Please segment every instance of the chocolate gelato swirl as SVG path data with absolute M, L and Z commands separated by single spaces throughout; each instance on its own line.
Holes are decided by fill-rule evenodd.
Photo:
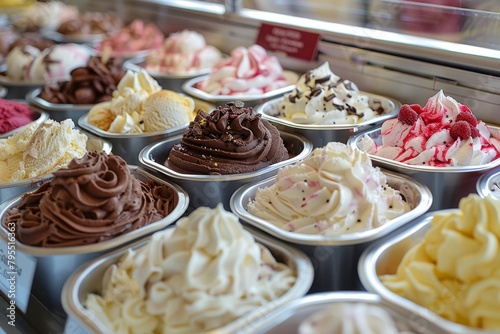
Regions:
M 238 101 L 228 103 L 223 107 L 219 106 L 208 115 L 202 110 L 198 111 L 196 118 L 190 123 L 189 128 L 183 135 L 181 142 L 173 147 L 165 165 L 179 172 L 197 174 L 232 174 L 250 172 L 261 169 L 272 164 L 288 159 L 289 155 L 277 128 L 266 120 L 262 120 L 259 114 L 254 113 L 252 108 L 244 108 L 243 102 Z
M 123 27 L 123 22 L 115 13 L 95 12 L 85 12 L 75 19 L 72 19 L 61 23 L 57 29 L 58 32 L 64 35 L 81 35 L 104 34 L 109 34 L 114 32 Z
M 121 59 L 111 58 L 104 63 L 101 57 L 91 57 L 86 66 L 73 69 L 70 74 L 72 80 L 63 82 L 51 83 L 46 84 L 41 90 L 40 97 L 48 102 L 56 104 L 94 104 L 111 100 L 113 92 L 117 89 L 117 85 L 125 73 Z
M 168 215 L 177 204 L 174 190 L 166 185 L 160 185 L 153 182 L 141 182 L 132 175 L 125 161 L 118 156 L 108 156 L 105 152 L 88 152 L 82 159 L 74 159 L 68 166 L 55 172 L 52 180 L 42 185 L 35 191 L 24 195 L 19 205 L 8 211 L 3 223 L 4 227 L 13 222 L 16 226 L 16 238 L 25 245 L 44 247 L 66 247 L 98 243 L 118 236 L 157 221 Z

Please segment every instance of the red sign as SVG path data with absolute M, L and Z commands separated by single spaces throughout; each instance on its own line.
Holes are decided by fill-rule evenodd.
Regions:
M 315 60 L 317 52 L 318 44 L 320 38 L 319 34 L 287 27 L 278 26 L 269 24 L 263 23 L 260 28 L 256 43 L 269 51 L 281 52 L 290 57 L 301 59 L 309 61 Z

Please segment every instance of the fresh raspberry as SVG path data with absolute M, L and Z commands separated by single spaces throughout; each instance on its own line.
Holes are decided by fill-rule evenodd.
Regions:
M 457 123 L 459 121 L 464 121 L 468 122 L 471 126 L 472 127 L 476 127 L 477 125 L 477 120 L 475 116 L 470 112 L 464 111 L 462 111 L 457 115 L 456 119 Z
M 470 137 L 471 137 L 471 128 L 468 122 L 464 121 L 459 121 L 452 124 L 450 130 L 450 136 L 455 140 L 459 137 L 462 139 L 466 139 Z
M 423 112 L 423 111 L 422 107 L 418 104 L 411 104 L 410 106 L 413 110 L 419 114 Z
M 403 123 L 409 125 L 413 125 L 416 121 L 418 119 L 418 115 L 416 111 L 412 109 L 410 105 L 406 104 L 404 104 L 400 109 L 398 117 L 398 120 Z
M 469 108 L 469 107 L 465 105 L 459 104 L 459 109 L 464 112 L 467 112 L 472 113 L 472 112 Z
M 479 130 L 475 127 L 470 126 L 472 127 L 470 127 L 471 131 L 471 137 L 474 138 L 479 137 L 480 135 L 480 134 Z

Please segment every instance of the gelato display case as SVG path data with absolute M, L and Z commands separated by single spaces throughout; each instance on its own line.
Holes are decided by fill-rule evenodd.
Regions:
M 33 4 L 28 11 L 23 5 L 0 12 L 7 16 L 7 24 L 20 31 L 37 31 L 46 34 L 61 17 L 73 17 L 84 12 L 115 13 L 125 26 L 135 21 L 155 25 L 165 37 L 184 30 L 201 32 L 208 45 L 214 46 L 225 56 L 230 55 L 232 50 L 242 46 L 247 48 L 255 44 L 265 47 L 269 54 L 278 58 L 283 70 L 298 76 L 290 82 L 327 62 L 337 77 L 354 82 L 360 91 L 374 97 L 384 97 L 394 108 L 387 113 L 387 117 L 397 117 L 400 107 L 406 105 L 424 105 L 429 97 L 442 90 L 444 94 L 467 106 L 475 116 L 493 128 L 500 126 L 497 114 L 500 103 L 500 3 L 494 0 L 453 0 L 443 1 L 421 0 L 278 0 L 274 1 L 252 0 L 120 0 L 110 1 L 88 0 L 65 0 L 57 4 L 57 11 L 33 10 Z M 0 331 L 11 333 L 86 333 L 76 322 L 52 311 L 25 286 L 18 286 L 17 294 L 24 294 L 26 307 L 15 309 L 15 327 L 8 324 L 10 299 L 5 279 L 0 286 L 2 317 L 5 321 L 0 322 Z M 336 128 L 320 130 L 311 125 L 299 127 L 281 123 L 279 129 L 288 138 L 302 136 L 316 147 L 337 139 Z M 276 116 L 278 102 L 295 87 L 290 87 L 276 95 L 255 98 L 254 109 L 261 112 L 264 119 Z M 342 143 L 366 130 L 372 130 L 381 123 L 362 124 L 354 129 L 342 127 Z M 130 42 L 128 53 L 121 55 L 128 58 L 128 68 L 140 67 L 146 54 L 134 53 L 134 44 Z M 177 183 L 182 187 L 182 179 L 170 178 L 143 163 L 143 168 L 157 177 Z M 436 186 L 456 181 L 455 175 L 443 175 L 442 179 L 438 174 L 432 181 Z M 145 142 L 136 147 L 131 143 L 123 147 L 122 154 L 135 154 L 146 147 Z M 185 90 L 179 83 L 171 89 L 182 94 L 201 99 L 189 86 Z M 36 265 L 36 257 L 24 253 L 20 244 L 17 250 L 21 270 L 23 256 Z M 411 221 L 396 234 L 412 229 L 419 222 Z M 216 108 L 228 101 L 206 98 Z M 102 48 L 98 54 L 105 58 L 112 54 L 110 48 Z M 483 173 L 490 176 L 498 166 L 492 163 Z M 239 68 L 247 72 L 255 68 L 242 61 Z M 0 239 L 0 250 L 7 250 L 8 240 Z M 11 95 L 20 87 L 4 84 Z M 2 69 L 8 65 L 5 61 L 6 53 L 1 53 L 0 58 Z M 443 210 L 438 199 L 433 204 L 432 210 Z M 5 209 L 8 203 L 0 201 L 0 210 Z M 394 170 L 399 167 L 388 164 L 384 168 Z M 89 43 L 88 47 L 97 50 L 97 43 Z M 156 148 L 162 142 L 146 143 Z M 23 279 L 28 279 L 28 267 L 23 273 Z M 325 132 L 325 137 L 316 138 L 318 132 Z M 478 192 L 472 186 L 466 192 Z M 313 88 L 307 95 L 314 98 Z M 99 277 L 95 272 L 86 277 Z M 479 179 L 475 177 L 470 179 L 475 184 Z M 154 48 L 161 48 L 160 42 Z M 99 283 L 91 282 L 89 287 Z M 200 81 L 199 77 L 190 79 Z

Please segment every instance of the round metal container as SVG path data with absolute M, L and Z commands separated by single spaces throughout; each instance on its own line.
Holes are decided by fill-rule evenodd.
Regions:
M 92 333 L 106 333 L 110 332 L 82 305 L 88 293 L 95 293 L 101 289 L 102 277 L 106 268 L 117 262 L 128 249 L 134 249 L 143 246 L 150 238 L 146 238 L 130 246 L 124 247 L 91 262 L 77 271 L 67 280 L 62 293 L 62 302 L 65 310 L 70 318 L 76 322 L 83 330 Z M 249 228 L 249 232 L 253 234 L 257 242 L 267 247 L 278 261 L 291 267 L 297 275 L 296 281 L 289 291 L 275 300 L 255 309 L 244 316 L 214 331 L 221 334 L 238 333 L 249 324 L 259 319 L 262 315 L 305 295 L 310 287 L 313 278 L 312 265 L 304 254 L 284 243 L 277 242 Z M 172 233 L 175 227 L 168 228 L 168 233 Z
M 430 223 L 435 212 L 448 212 L 454 209 L 447 210 L 441 210 L 429 213 L 419 218 L 414 226 L 390 239 L 385 240 L 375 244 L 368 248 L 362 255 L 359 261 L 358 269 L 362 284 L 369 291 L 375 293 L 380 296 L 385 303 L 391 307 L 402 309 L 412 310 L 414 314 L 420 318 L 422 322 L 431 324 L 437 327 L 446 333 L 463 334 L 489 334 L 498 333 L 498 331 L 487 331 L 465 326 L 457 323 L 452 322 L 439 316 L 430 310 L 394 293 L 384 286 L 380 280 L 378 275 L 395 274 L 398 267 L 403 257 L 411 248 L 422 240 L 425 234 L 430 228 Z
M 312 144 L 305 138 L 301 136 L 284 132 L 280 132 L 281 137 L 286 147 L 290 147 L 289 152 L 292 156 L 290 159 L 268 166 L 260 170 L 246 173 L 225 175 L 203 175 L 179 173 L 165 166 L 164 163 L 168 158 L 171 148 L 182 140 L 182 135 L 174 137 L 146 146 L 139 154 L 139 159 L 145 167 L 152 169 L 169 179 L 174 180 L 186 190 L 190 197 L 190 207 L 187 212 L 190 212 L 200 206 L 214 207 L 221 202 L 228 211 L 231 196 L 235 190 L 247 183 L 252 183 L 257 182 L 277 173 L 277 170 L 281 167 L 295 162 L 302 159 L 310 153 L 312 149 Z
M 492 196 L 499 198 L 500 196 L 500 168 L 495 168 L 487 173 L 483 174 L 478 180 L 476 187 L 476 190 L 479 196 L 483 197 Z
M 33 121 L 35 122 L 39 125 L 40 125 L 49 118 L 49 114 L 37 108 L 33 108 L 32 106 L 29 106 L 35 113 L 37 116 L 35 120 Z M 0 139 L 5 138 L 7 138 L 13 135 L 21 129 L 22 127 L 0 134 Z M 23 103 L 23 101 L 16 101 L 19 102 Z
M 182 90 L 187 94 L 196 98 L 213 103 L 217 106 L 233 101 L 241 101 L 245 103 L 245 107 L 254 107 L 259 104 L 271 99 L 282 95 L 293 90 L 298 79 L 298 75 L 296 73 L 289 71 L 284 71 L 284 75 L 290 84 L 282 88 L 258 95 L 248 95 L 244 94 L 234 95 L 213 95 L 196 88 L 197 84 L 207 79 L 209 75 L 200 76 L 186 81 L 182 86 Z
M 388 312 L 398 326 L 414 333 L 423 334 L 444 334 L 445 332 L 432 324 L 422 321 L 422 319 L 410 309 L 402 308 L 392 308 L 385 305 L 379 296 L 371 293 L 354 291 L 348 291 L 344 292 L 336 292 L 311 294 L 301 298 L 294 300 L 264 316 L 255 322 L 249 324 L 238 333 L 241 334 L 270 334 L 297 333 L 298 326 L 310 316 L 338 303 L 358 304 L 360 303 L 379 307 Z M 363 321 L 362 316 L 358 320 Z
M 77 124 L 79 119 L 91 109 L 95 105 L 91 104 L 84 104 L 80 105 L 72 104 L 59 104 L 51 103 L 39 97 L 42 88 L 37 88 L 28 92 L 25 97 L 28 102 L 43 110 L 49 114 L 50 118 L 60 122 L 68 118 L 72 119 L 75 124 Z
M 231 211 L 244 221 L 256 228 L 269 234 L 277 239 L 288 243 L 298 248 L 307 254 L 314 266 L 315 272 L 315 278 L 311 291 L 316 292 L 340 290 L 358 290 L 362 288 L 358 276 L 356 265 L 362 252 L 375 241 L 385 238 L 390 238 L 392 232 L 409 224 L 413 220 L 426 212 L 432 203 L 432 196 L 427 187 L 412 179 L 389 171 L 384 171 L 389 185 L 393 188 L 401 191 L 407 200 L 411 207 L 410 211 L 374 229 L 338 235 L 305 234 L 287 231 L 248 212 L 247 207 L 248 203 L 253 200 L 258 189 L 271 186 L 274 182 L 275 177 L 245 185 L 235 191 L 230 200 Z
M 16 251 L 33 256 L 36 260 L 36 266 L 31 293 L 46 307 L 57 314 L 64 315 L 61 303 L 61 292 L 66 279 L 81 265 L 112 250 L 151 234 L 166 227 L 174 222 L 183 215 L 188 205 L 189 199 L 185 191 L 177 185 L 161 179 L 136 166 L 129 166 L 133 175 L 140 180 L 152 179 L 161 184 L 165 184 L 174 190 L 177 195 L 177 205 L 169 215 L 158 221 L 112 239 L 95 244 L 69 247 L 45 248 L 25 245 L 16 240 Z M 0 213 L 0 221 L 3 221 L 6 212 L 20 203 L 22 196 L 19 196 L 4 205 Z M 4 240 L 8 240 L 7 230 L 0 226 L 0 235 Z
M 383 121 L 397 116 L 401 105 L 399 101 L 390 98 L 384 97 L 378 95 L 360 92 L 361 95 L 369 96 L 370 101 L 378 100 L 387 106 L 387 110 L 378 117 L 373 119 L 354 124 L 338 124 L 326 125 L 304 124 L 295 123 L 286 119 L 279 117 L 279 112 L 278 107 L 280 102 L 283 101 L 283 97 L 278 98 L 271 100 L 259 105 L 255 108 L 256 112 L 262 114 L 262 118 L 272 122 L 278 128 L 288 132 L 294 132 L 302 135 L 312 141 L 314 147 L 323 147 L 329 142 L 336 142 L 347 143 L 349 138 L 353 135 L 359 132 L 381 124 Z

